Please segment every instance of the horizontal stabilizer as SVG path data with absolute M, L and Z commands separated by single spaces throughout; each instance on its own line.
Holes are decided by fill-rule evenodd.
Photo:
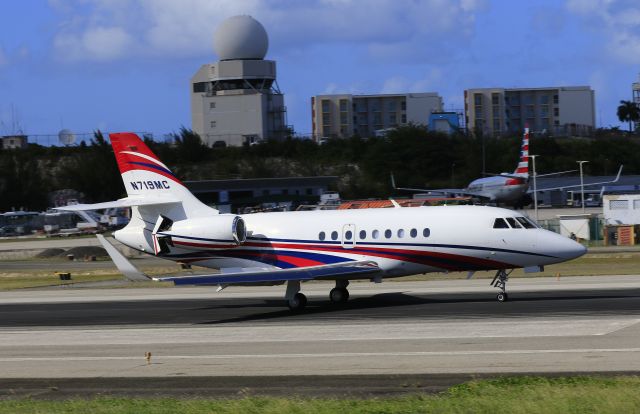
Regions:
M 154 278 L 153 280 L 160 281 L 170 281 L 177 285 L 205 285 L 248 284 L 296 280 L 303 281 L 307 280 L 338 279 L 377 273 L 381 270 L 375 262 L 371 261 L 360 261 L 328 265 L 288 269 L 265 270 L 209 275 L 202 275 Z
M 151 279 L 140 271 L 109 242 L 101 235 L 98 233 L 97 237 L 100 242 L 107 252 L 118 269 L 125 277 L 127 279 L 131 281 L 148 281 Z
M 182 201 L 175 198 L 141 198 L 127 197 L 114 201 L 91 204 L 78 204 L 55 208 L 56 210 L 67 211 L 75 211 L 96 210 L 112 208 L 120 208 L 137 206 L 160 205 L 178 203 Z

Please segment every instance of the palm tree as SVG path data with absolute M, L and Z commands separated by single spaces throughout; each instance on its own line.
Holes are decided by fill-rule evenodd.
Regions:
M 617 109 L 617 116 L 621 122 L 629 122 L 629 131 L 632 132 L 634 123 L 640 121 L 640 109 L 637 104 L 631 101 L 627 101 L 621 100 L 619 105 Z

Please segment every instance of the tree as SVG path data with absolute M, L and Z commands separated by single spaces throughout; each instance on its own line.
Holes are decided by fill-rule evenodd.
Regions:
M 621 100 L 619 105 L 617 109 L 617 116 L 621 122 L 629 122 L 629 131 L 632 132 L 634 128 L 633 127 L 633 123 L 640 121 L 640 109 L 637 104 L 631 101 L 627 101 Z

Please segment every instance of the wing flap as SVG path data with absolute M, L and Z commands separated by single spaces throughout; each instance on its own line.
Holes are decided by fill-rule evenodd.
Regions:
M 231 273 L 208 275 L 200 275 L 176 277 L 169 277 L 153 278 L 157 281 L 170 281 L 177 285 L 214 285 L 237 284 L 249 284 L 271 282 L 280 282 L 294 280 L 304 281 L 309 280 L 335 279 L 346 278 L 357 276 L 363 276 L 377 273 L 381 270 L 375 262 L 371 261 L 359 261 L 336 264 L 289 269 L 265 270 Z

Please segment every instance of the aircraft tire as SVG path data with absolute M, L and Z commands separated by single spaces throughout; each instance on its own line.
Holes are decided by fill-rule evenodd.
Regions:
M 300 293 L 296 293 L 287 303 L 288 306 L 291 311 L 300 311 L 306 307 L 307 302 L 307 298 L 304 294 Z
M 345 288 L 333 288 L 330 292 L 330 300 L 335 303 L 343 303 L 348 301 L 349 297 L 349 291 Z
M 504 302 L 508 301 L 508 296 L 506 292 L 499 292 L 496 297 L 498 302 Z

